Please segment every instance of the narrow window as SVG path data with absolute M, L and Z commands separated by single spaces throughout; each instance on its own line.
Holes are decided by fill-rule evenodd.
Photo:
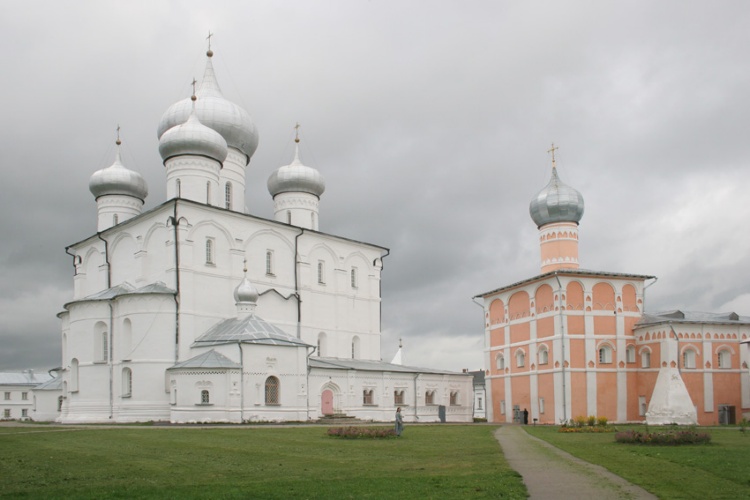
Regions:
M 482 404 L 483 406 L 483 402 L 482 397 L 478 397 L 478 409 L 481 410 L 483 409 Z
M 402 390 L 395 390 L 394 393 L 394 405 L 403 405 L 404 403 L 404 391 Z
M 232 197 L 232 185 L 229 181 L 225 185 L 225 208 L 227 209 L 231 209 Z
M 63 396 L 59 396 L 57 399 L 57 410 L 59 413 L 62 409 L 63 401 Z
M 132 391 L 132 372 L 130 368 L 123 368 L 122 375 L 122 397 L 126 398 L 131 397 Z
M 538 356 L 538 364 L 540 365 L 544 365 L 548 364 L 548 352 L 547 348 L 543 346 L 539 349 Z
M 357 279 L 357 269 L 356 267 L 352 267 L 351 272 L 351 287 L 354 289 L 358 288 Z
M 279 405 L 279 379 L 273 376 L 266 378 L 265 387 L 265 405 Z
M 206 204 L 211 204 L 211 186 L 210 181 L 206 183 Z
M 373 390 L 371 389 L 364 389 L 363 392 L 363 405 L 373 405 Z
M 214 263 L 214 240 L 210 238 L 207 238 L 206 241 L 205 251 L 206 255 L 205 254 L 206 260 L 206 264 L 213 265 Z
M 599 363 L 607 364 L 612 362 L 612 351 L 611 347 L 607 345 L 604 345 L 600 347 L 598 352 L 599 356 Z
M 723 369 L 727 369 L 731 368 L 731 356 L 730 351 L 726 350 L 721 350 L 718 354 L 718 364 L 719 368 Z
M 696 366 L 696 354 L 694 350 L 690 349 L 686 349 L 683 353 L 683 368 L 690 369 L 694 369 Z
M 646 350 L 645 350 L 641 352 L 641 367 L 644 368 L 650 368 L 651 364 L 651 355 L 650 351 Z
M 539 398 L 539 413 L 541 414 L 545 413 L 545 402 L 544 398 Z
M 456 391 L 450 393 L 450 406 L 457 406 L 458 404 L 458 398 L 459 394 L 458 391 Z
M 109 355 L 108 334 L 109 333 L 105 331 L 101 333 L 102 343 L 102 360 L 107 362 Z
M 113 225 L 117 225 L 119 221 L 118 214 L 114 214 L 113 217 Z
M 275 275 L 274 274 L 273 269 L 273 251 L 271 250 L 267 250 L 266 253 L 266 275 L 271 276 Z
M 11 400 L 11 392 L 5 392 L 4 395 L 4 400 Z
M 501 414 L 505 414 L 506 412 L 506 405 L 504 400 L 501 400 L 500 405 L 500 412 Z
M 28 392 L 22 392 L 22 400 L 27 401 L 28 399 Z
M 201 393 L 201 404 L 210 404 L 210 394 L 208 390 L 202 390 Z
M 635 346 L 631 345 L 629 345 L 626 350 L 626 362 L 629 363 L 635 363 L 636 359 L 636 351 Z
M 505 362 L 503 354 L 498 354 L 496 357 L 496 366 L 497 370 L 504 370 L 505 368 Z
M 71 359 L 70 372 L 70 392 L 77 392 L 79 383 L 79 361 L 75 358 Z
M 318 283 L 321 284 L 325 284 L 325 265 L 324 261 L 320 260 L 319 259 L 317 267 Z
M 517 367 L 524 367 L 525 365 L 525 354 L 523 351 L 519 350 L 516 353 L 516 361 Z
M 292 222 L 291 211 L 287 211 L 286 213 L 287 217 L 287 224 L 291 224 Z
M 639 399 L 639 416 L 645 416 L 647 411 L 647 407 L 646 398 L 645 396 L 639 396 L 638 401 Z
M 181 197 L 181 181 L 180 179 L 176 179 L 176 197 L 179 198 Z

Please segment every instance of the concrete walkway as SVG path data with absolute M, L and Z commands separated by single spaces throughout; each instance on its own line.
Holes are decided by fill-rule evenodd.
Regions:
M 532 500 L 541 500 L 552 499 L 561 500 L 574 499 L 578 500 L 641 499 L 657 499 L 654 495 L 597 465 L 579 459 L 539 439 L 529 435 L 520 425 L 504 425 L 496 431 L 495 435 L 510 466 L 521 475 Z

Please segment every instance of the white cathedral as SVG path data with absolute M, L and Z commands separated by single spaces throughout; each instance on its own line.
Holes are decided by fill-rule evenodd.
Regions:
M 89 187 L 97 202 L 97 233 L 66 248 L 75 263 L 73 298 L 59 315 L 62 325 L 62 396 L 58 421 L 65 423 L 167 421 L 175 423 L 209 422 L 310 421 L 329 415 L 345 415 L 363 420 L 390 421 L 399 405 L 408 421 L 472 421 L 472 377 L 467 374 L 402 366 L 399 352 L 392 363 L 381 361 L 381 270 L 387 248 L 319 232 L 319 202 L 326 185 L 320 172 L 300 162 L 298 146 L 292 163 L 272 172 L 267 183 L 274 205 L 274 221 L 245 213 L 245 170 L 258 145 L 258 132 L 247 111 L 224 98 L 212 68 L 212 50 L 208 51 L 204 77 L 194 95 L 169 106 L 158 125 L 159 149 L 166 173 L 167 201 L 143 213 L 147 187 L 142 176 L 122 165 L 118 146 L 114 164 L 92 174 Z

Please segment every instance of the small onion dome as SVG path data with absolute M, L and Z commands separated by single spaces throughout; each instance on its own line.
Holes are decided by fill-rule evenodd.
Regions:
M 584 211 L 584 201 L 582 195 L 575 189 L 563 183 L 558 177 L 557 169 L 553 166 L 551 179 L 545 188 L 541 190 L 531 202 L 529 208 L 531 217 L 538 227 L 555 222 L 573 222 L 577 224 L 582 218 Z
M 258 144 L 258 133 L 256 127 L 247 111 L 230 101 L 225 99 L 217 81 L 211 60 L 213 53 L 209 50 L 205 72 L 200 86 L 196 93 L 197 101 L 195 111 L 202 123 L 219 133 L 225 140 L 228 146 L 236 148 L 244 154 L 248 163 L 257 148 Z M 157 133 L 159 139 L 170 129 L 186 121 L 191 112 L 192 106 L 190 99 L 186 98 L 171 105 L 163 115 L 158 126 Z
M 202 124 L 195 113 L 191 113 L 183 124 L 172 127 L 162 135 L 159 141 L 159 153 L 164 161 L 175 156 L 188 155 L 204 156 L 223 163 L 228 154 L 227 143 L 218 132 Z
M 314 168 L 303 165 L 299 159 L 299 150 L 298 145 L 296 145 L 294 161 L 289 165 L 280 167 L 270 175 L 267 183 L 268 189 L 272 197 L 285 192 L 304 192 L 312 194 L 319 198 L 325 190 L 325 182 L 323 176 Z
M 259 297 L 259 293 L 252 283 L 245 277 L 241 282 L 235 289 L 234 296 L 236 303 L 256 303 Z
M 147 184 L 140 174 L 127 168 L 122 164 L 118 139 L 117 144 L 117 149 L 115 162 L 111 166 L 97 171 L 90 177 L 89 188 L 95 198 L 106 195 L 125 195 L 134 197 L 144 201 L 147 196 L 148 192 Z

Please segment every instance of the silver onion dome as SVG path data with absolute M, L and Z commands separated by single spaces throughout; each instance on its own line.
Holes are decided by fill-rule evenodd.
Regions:
M 201 123 L 194 111 L 188 116 L 187 121 L 168 130 L 162 135 L 159 141 L 159 153 L 164 161 L 175 156 L 188 155 L 197 155 L 211 158 L 222 164 L 226 158 L 228 153 L 227 143 L 219 133 Z
M 267 182 L 268 190 L 272 197 L 285 192 L 304 192 L 312 194 L 319 198 L 325 190 L 325 181 L 322 175 L 314 168 L 303 165 L 299 159 L 299 149 L 297 144 L 295 150 L 295 155 L 294 159 L 290 165 L 280 167 L 271 174 Z
M 573 222 L 577 224 L 582 218 L 584 211 L 584 201 L 582 195 L 575 189 L 563 183 L 559 178 L 556 168 L 553 164 L 551 179 L 545 188 L 541 190 L 531 202 L 529 210 L 531 217 L 538 227 L 555 222 Z
M 95 198 L 106 195 L 125 195 L 134 197 L 144 201 L 148 194 L 148 190 L 147 185 L 144 179 L 140 174 L 125 167 L 122 162 L 119 147 L 121 143 L 118 138 L 115 162 L 109 167 L 97 171 L 90 177 L 89 188 Z
M 209 50 L 206 67 L 202 81 L 196 93 L 198 99 L 195 110 L 201 122 L 222 135 L 228 146 L 236 148 L 244 154 L 248 163 L 258 146 L 258 134 L 257 129 L 250 116 L 243 108 L 224 98 L 215 75 L 211 57 L 214 53 Z M 191 112 L 192 106 L 190 99 L 183 99 L 171 105 L 163 115 L 158 126 L 157 134 L 160 139 L 170 129 L 186 121 Z
M 252 283 L 245 276 L 237 287 L 236 287 L 234 292 L 234 296 L 236 303 L 256 303 L 259 297 L 259 293 Z

